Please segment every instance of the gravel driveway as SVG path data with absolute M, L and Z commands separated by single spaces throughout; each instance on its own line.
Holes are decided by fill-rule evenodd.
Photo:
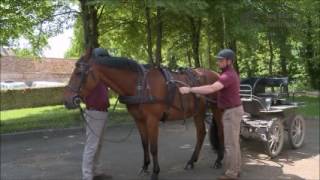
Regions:
M 84 138 L 84 133 L 82 129 L 72 129 L 74 130 L 51 131 L 31 133 L 22 135 L 8 136 L 2 136 L 1 147 L 1 180 L 14 180 L 18 179 L 29 180 L 39 179 L 53 180 L 60 179 L 71 180 L 81 179 L 81 173 L 80 169 Z M 319 179 L 319 120 L 315 119 L 311 120 L 309 118 L 306 122 L 307 126 L 307 132 L 304 146 L 299 149 L 295 150 L 290 149 L 287 141 L 281 154 L 276 158 L 272 160 L 267 156 L 263 152 L 262 144 L 254 141 L 242 142 L 243 166 L 241 179 Z M 185 164 L 190 157 L 195 143 L 195 131 L 192 121 L 183 126 L 181 121 L 175 121 L 177 122 L 161 124 L 159 142 L 159 160 L 161 171 L 159 176 L 161 180 L 173 180 L 180 179 L 186 180 L 190 179 L 195 180 L 216 179 L 223 171 L 210 168 L 216 157 L 212 151 L 207 139 L 206 140 L 197 163 L 194 170 L 186 171 L 183 169 Z M 112 174 L 115 180 L 140 179 L 149 179 L 149 176 L 138 176 L 137 174 L 142 164 L 142 149 L 139 135 L 134 125 L 126 125 L 128 126 L 109 127 L 106 131 L 105 138 L 113 139 L 115 140 L 125 136 L 129 132 L 131 128 L 134 128 L 132 135 L 124 142 L 120 143 L 104 142 L 101 160 L 106 172 Z

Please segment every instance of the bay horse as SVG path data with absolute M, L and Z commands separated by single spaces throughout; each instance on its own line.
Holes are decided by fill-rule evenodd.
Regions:
M 103 48 L 97 48 L 93 49 L 88 49 L 85 54 L 78 60 L 70 78 L 69 82 L 64 91 L 64 103 L 67 109 L 77 108 L 79 98 L 84 98 L 91 92 L 98 82 L 102 82 L 116 92 L 119 96 L 120 102 L 125 103 L 128 111 L 132 116 L 140 133 L 144 155 L 143 165 L 141 171 L 147 173 L 150 162 L 150 158 L 149 153 L 151 153 L 153 162 L 153 171 L 151 177 L 152 180 L 156 180 L 160 171 L 158 160 L 158 146 L 159 122 L 164 121 L 181 120 L 186 118 L 193 117 L 194 122 L 196 129 L 196 135 L 197 139 L 195 148 L 193 154 L 184 169 L 192 169 L 199 156 L 200 151 L 206 134 L 205 121 L 205 117 L 207 106 L 213 111 L 213 118 L 212 122 L 217 125 L 213 133 L 217 139 L 213 145 L 216 148 L 218 156 L 214 166 L 217 168 L 221 167 L 221 162 L 223 158 L 223 135 L 221 119 L 222 119 L 222 111 L 218 109 L 214 103 L 207 103 L 205 97 L 192 94 L 183 95 L 179 93 L 177 84 L 187 84 L 192 85 L 190 77 L 195 77 L 197 83 L 193 85 L 204 85 L 214 83 L 219 78 L 218 74 L 212 71 L 200 68 L 190 70 L 189 73 L 172 73 L 159 68 L 148 68 L 130 59 L 117 57 L 111 57 Z M 215 99 L 217 94 L 210 94 L 207 98 Z

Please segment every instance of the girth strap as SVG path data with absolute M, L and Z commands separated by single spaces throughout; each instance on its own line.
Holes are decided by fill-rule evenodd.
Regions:
M 169 111 L 170 107 L 171 106 L 173 102 L 175 97 L 176 91 L 177 86 L 171 73 L 167 68 L 162 68 L 164 67 L 160 68 L 161 71 L 165 79 L 167 87 L 167 95 L 165 99 L 165 101 L 167 105 L 167 111 Z
M 146 79 L 147 75 L 147 70 L 143 65 L 139 64 L 138 63 L 139 68 L 138 69 L 138 77 L 136 89 L 136 95 L 132 96 L 119 96 L 119 102 L 129 105 L 135 104 L 150 103 L 154 103 L 155 101 L 155 97 L 151 95 L 150 94 L 150 88 L 148 84 Z
M 184 70 L 183 73 L 185 73 L 187 75 L 188 79 L 188 80 L 192 81 L 190 83 L 191 87 L 195 86 L 199 86 L 200 85 L 200 81 L 198 77 L 195 75 L 194 74 L 192 69 L 190 68 L 188 68 Z M 199 99 L 196 94 L 192 94 L 194 98 L 195 105 L 195 109 L 196 108 L 198 109 L 199 107 Z M 198 112 L 198 110 L 197 110 L 194 112 Z
M 157 99 L 153 96 L 150 95 L 146 96 L 120 96 L 119 98 L 119 102 L 125 104 L 129 105 L 138 104 L 150 104 L 155 102 L 156 100 Z

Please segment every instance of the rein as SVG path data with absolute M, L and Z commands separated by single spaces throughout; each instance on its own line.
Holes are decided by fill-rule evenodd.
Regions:
M 98 119 L 91 116 L 86 113 L 80 105 L 79 103 L 78 109 L 79 107 L 80 114 L 83 120 L 88 128 L 92 133 L 95 136 L 99 138 L 99 137 L 95 132 L 90 125 L 86 120 L 85 116 L 83 115 L 89 116 L 90 118 L 98 120 Z M 116 140 L 114 139 L 109 139 L 102 137 L 102 141 L 103 140 L 107 142 L 116 143 L 121 143 L 126 141 L 132 134 L 133 130 L 135 126 L 132 126 L 132 127 L 127 135 L 122 138 Z M 118 97 L 115 104 L 114 104 L 112 112 L 115 112 L 115 109 L 118 103 L 119 99 Z

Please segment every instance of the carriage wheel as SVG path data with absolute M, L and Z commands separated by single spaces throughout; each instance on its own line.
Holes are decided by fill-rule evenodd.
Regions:
M 293 149 L 297 149 L 297 148 L 301 147 L 304 141 L 305 133 L 305 122 L 304 118 L 300 115 L 296 115 L 293 119 L 290 120 L 288 133 L 289 137 L 289 142 L 291 146 Z
M 284 128 L 282 123 L 278 120 L 274 121 L 267 135 L 266 150 L 269 156 L 272 158 L 276 157 L 281 151 L 284 143 Z

